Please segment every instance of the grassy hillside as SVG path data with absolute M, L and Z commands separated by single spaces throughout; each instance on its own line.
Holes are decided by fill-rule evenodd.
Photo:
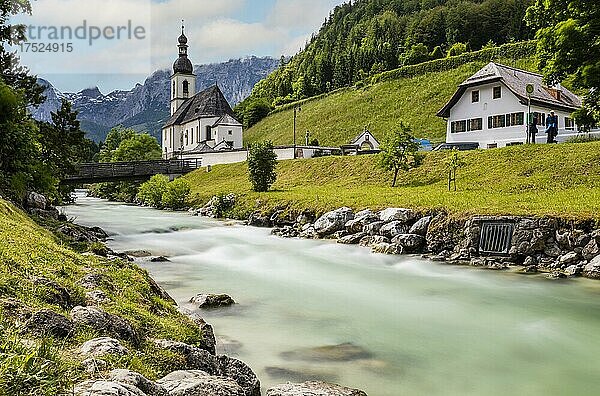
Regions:
M 194 202 L 202 205 L 214 194 L 234 192 L 239 195 L 238 215 L 244 214 L 256 208 L 269 209 L 280 206 L 296 211 L 311 209 L 321 212 L 346 205 L 358 209 L 368 208 L 377 209 L 393 206 L 409 207 L 421 210 L 442 209 L 456 213 L 533 215 L 550 215 L 568 218 L 600 218 L 600 142 L 576 144 L 519 146 L 483 151 L 476 151 L 460 153 L 467 165 L 458 172 L 458 192 L 448 192 L 446 182 L 448 153 L 440 152 L 428 153 L 423 166 L 399 176 L 399 187 L 389 188 L 391 175 L 377 168 L 378 156 L 340 157 L 328 157 L 319 159 L 284 161 L 278 164 L 278 180 L 272 192 L 260 193 L 251 192 L 245 163 L 215 166 L 210 174 L 201 169 L 185 177 L 191 182 Z
M 173 339 L 196 344 L 200 341 L 201 334 L 197 326 L 176 311 L 174 306 L 160 297 L 146 272 L 133 264 L 119 260 L 108 260 L 95 255 L 81 255 L 70 248 L 68 239 L 61 239 L 36 224 L 22 212 L 0 198 L 0 338 L 0 395 L 49 395 L 66 394 L 75 381 L 85 379 L 88 375 L 80 363 L 84 358 L 75 352 L 84 341 L 103 335 L 95 329 L 76 327 L 74 332 L 63 338 L 54 339 L 30 332 L 25 324 L 32 314 L 42 309 L 49 309 L 66 317 L 75 305 L 86 305 L 86 291 L 79 281 L 87 274 L 96 273 L 102 277 L 100 288 L 111 301 L 100 304 L 103 310 L 120 316 L 130 322 L 137 336 L 134 340 L 120 340 L 132 353 L 123 357 L 107 357 L 107 368 L 130 368 L 154 378 L 178 368 L 183 364 L 183 357 L 157 349 L 148 337 Z M 80 250 L 102 250 L 102 245 L 76 244 Z
M 387 132 L 397 126 L 399 119 L 406 121 L 412 126 L 414 135 L 421 138 L 428 138 L 440 143 L 445 137 L 446 125 L 443 119 L 436 116 L 437 111 L 449 100 L 459 84 L 486 64 L 484 61 L 476 61 L 445 71 L 431 72 L 409 78 L 405 77 L 381 82 L 361 88 L 348 88 L 317 99 L 309 100 L 301 104 L 302 109 L 297 118 L 297 143 L 303 144 L 306 130 L 311 131 L 311 139 L 316 137 L 321 145 L 338 146 L 349 142 L 367 126 L 378 138 L 382 138 Z M 276 111 L 249 129 L 245 131 L 245 142 L 250 143 L 270 139 L 276 144 L 293 144 L 293 106 L 287 106 L 286 110 Z M 535 63 L 531 57 L 518 60 L 504 59 L 496 59 L 497 62 L 529 70 L 535 70 Z

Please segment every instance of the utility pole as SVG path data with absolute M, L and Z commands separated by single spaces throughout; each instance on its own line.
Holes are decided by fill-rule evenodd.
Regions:
M 295 105 L 294 107 L 293 122 L 293 147 L 294 151 L 293 158 L 296 159 L 296 123 L 297 113 L 301 111 L 302 109 L 299 105 Z
M 531 95 L 534 91 L 534 87 L 533 84 L 527 84 L 526 89 L 527 94 L 528 98 L 528 107 L 527 126 L 526 131 L 527 129 L 527 134 L 526 143 L 528 144 L 532 143 L 531 134 L 531 125 L 533 122 L 533 118 L 531 112 Z

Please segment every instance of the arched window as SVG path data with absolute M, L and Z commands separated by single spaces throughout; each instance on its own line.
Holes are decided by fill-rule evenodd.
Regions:
M 186 79 L 183 83 L 183 95 L 186 99 L 189 95 L 189 83 Z
M 173 81 L 172 86 L 172 94 L 173 100 L 176 96 L 176 85 L 175 81 Z

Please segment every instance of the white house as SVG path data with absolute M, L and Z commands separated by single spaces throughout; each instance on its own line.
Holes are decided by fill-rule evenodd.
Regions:
M 538 121 L 538 132 L 535 143 L 546 143 L 545 120 L 550 111 L 554 111 L 559 119 L 558 127 L 559 131 L 558 140 L 565 140 L 566 136 L 577 135 L 576 127 L 571 117 L 572 112 L 581 107 L 581 98 L 561 86 L 549 87 L 544 84 L 542 75 L 491 62 L 461 84 L 451 99 L 436 115 L 447 119 L 447 143 L 478 143 L 480 148 L 492 148 L 525 143 L 527 139 L 527 125 L 528 103 L 530 98 L 531 112 Z M 533 86 L 533 91 L 528 97 L 527 88 L 529 84 Z
M 178 40 L 179 56 L 173 66 L 173 74 L 171 78 L 171 116 L 162 128 L 162 145 L 163 155 L 166 159 L 178 156 L 191 155 L 210 152 L 219 152 L 243 148 L 243 126 L 235 117 L 234 113 L 217 84 L 197 94 L 195 86 L 196 77 L 193 73 L 193 66 L 187 55 L 188 46 L 187 39 L 182 28 L 182 33 Z

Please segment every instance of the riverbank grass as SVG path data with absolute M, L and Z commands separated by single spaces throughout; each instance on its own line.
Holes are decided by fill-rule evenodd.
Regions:
M 458 214 L 555 216 L 576 219 L 600 219 L 600 142 L 574 144 L 516 146 L 490 150 L 481 150 L 459 153 L 466 166 L 458 169 L 457 192 L 448 192 L 447 184 L 449 152 L 433 152 L 426 155 L 423 166 L 399 175 L 398 187 L 391 188 L 391 174 L 378 168 L 378 156 L 332 157 L 284 161 L 278 162 L 278 179 L 270 193 L 251 192 L 246 163 L 214 166 L 211 172 L 201 169 L 186 176 L 192 186 L 192 203 L 200 207 L 214 195 L 232 192 L 239 196 L 236 211 L 242 216 L 254 210 L 267 211 L 277 207 L 299 212 L 307 208 L 320 213 L 345 205 L 354 209 L 396 207 L 410 207 L 421 211 L 442 210 Z
M 91 328 L 76 327 L 74 333 L 59 339 L 34 334 L 24 330 L 24 324 L 32 314 L 45 308 L 67 317 L 74 306 L 86 304 L 86 290 L 80 281 L 87 274 L 100 274 L 101 283 L 96 289 L 103 291 L 110 301 L 101 304 L 101 309 L 129 321 L 136 335 L 134 339 L 121 341 L 131 351 L 127 356 L 107 358 L 107 368 L 128 368 L 151 378 L 156 378 L 183 366 L 182 356 L 159 349 L 150 340 L 154 338 L 165 338 L 198 345 L 202 336 L 199 328 L 186 317 L 178 313 L 174 305 L 157 295 L 156 286 L 146 271 L 134 264 L 119 259 L 111 260 L 91 254 L 96 244 L 90 244 L 87 254 L 77 253 L 67 238 L 60 238 L 35 223 L 25 213 L 0 198 L 0 338 L 0 395 L 46 395 L 67 394 L 74 384 L 89 377 L 81 362 L 85 358 L 77 353 L 79 346 L 89 339 L 104 335 Z M 77 243 L 76 250 L 85 250 L 82 243 Z

